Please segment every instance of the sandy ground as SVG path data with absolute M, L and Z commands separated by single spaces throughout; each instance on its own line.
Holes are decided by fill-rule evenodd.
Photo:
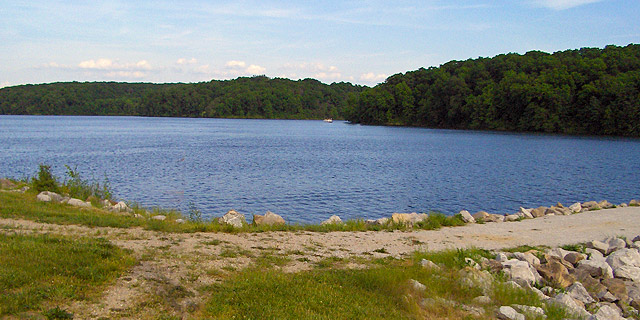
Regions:
M 80 319 L 95 319 L 106 317 L 114 319 L 143 319 L 153 316 L 158 310 L 181 317 L 202 305 L 204 299 L 199 288 L 221 281 L 230 274 L 253 263 L 257 258 L 266 256 L 286 258 L 286 264 L 278 268 L 288 272 L 294 272 L 313 268 L 316 262 L 329 258 L 343 258 L 344 267 L 358 268 L 357 258 L 395 257 L 400 258 L 419 250 L 439 250 L 449 248 L 478 247 L 488 249 L 498 249 L 526 245 L 545 245 L 551 247 L 603 239 L 608 236 L 623 236 L 630 238 L 640 235 L 640 207 L 628 207 L 586 212 L 568 216 L 547 216 L 535 219 L 512 222 L 477 224 L 427 231 L 332 232 L 328 233 L 300 232 L 274 232 L 237 234 L 215 233 L 176 234 L 148 231 L 140 229 L 92 228 L 82 226 L 45 224 L 26 220 L 0 219 L 0 233 L 47 233 L 82 236 L 93 236 L 104 237 L 119 246 L 131 250 L 140 261 L 133 269 L 118 280 L 116 284 L 106 289 L 100 301 L 77 303 L 69 307 Z M 175 297 L 166 293 L 177 292 L 185 293 Z

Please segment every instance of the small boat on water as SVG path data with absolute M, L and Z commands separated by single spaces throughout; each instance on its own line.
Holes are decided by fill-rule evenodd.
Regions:
M 327 123 L 332 123 L 333 121 L 333 119 L 329 118 L 322 120 Z

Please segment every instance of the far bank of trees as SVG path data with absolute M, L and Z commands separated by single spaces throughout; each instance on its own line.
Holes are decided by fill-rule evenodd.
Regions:
M 174 117 L 268 118 L 301 119 L 343 118 L 349 93 L 360 93 L 363 87 L 345 83 L 335 83 L 328 85 L 312 79 L 295 81 L 286 79 L 271 79 L 263 76 L 223 81 L 217 81 L 189 84 L 159 84 L 102 82 L 82 83 L 74 82 L 19 86 L 0 89 L 0 114 L 61 115 L 128 115 Z
M 369 88 L 350 100 L 346 118 L 352 122 L 366 124 L 420 126 L 438 128 L 470 129 L 605 135 L 640 136 L 640 45 L 631 44 L 625 47 L 608 46 L 603 49 L 587 48 L 558 52 L 551 54 L 535 51 L 524 54 L 504 54 L 491 58 L 483 58 L 449 62 L 436 68 L 421 69 L 391 76 L 383 83 L 373 88 Z
M 65 115 L 127 115 L 177 117 L 261 118 L 302 119 L 343 118 L 355 123 L 379 125 L 397 125 L 442 128 L 603 135 L 640 136 L 640 45 L 631 44 L 624 47 L 586 48 L 550 53 L 532 51 L 523 55 L 511 53 L 492 57 L 449 62 L 438 67 L 425 68 L 391 76 L 383 83 L 372 88 L 342 82 L 328 85 L 312 79 L 292 80 L 261 76 L 187 84 L 161 84 L 104 82 L 82 83 L 74 82 L 16 86 L 0 89 L 0 114 Z

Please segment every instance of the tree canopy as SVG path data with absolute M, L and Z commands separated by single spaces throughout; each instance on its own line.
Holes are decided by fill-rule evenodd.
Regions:
M 558 52 L 551 54 L 533 50 L 523 55 L 512 53 L 489 58 L 470 59 L 465 61 L 452 61 L 437 67 L 425 68 L 391 76 L 383 83 L 375 87 L 366 89 L 350 101 L 347 112 L 347 119 L 355 123 L 385 125 L 422 126 L 436 128 L 468 129 L 577 134 L 640 136 L 640 45 L 632 44 L 625 47 L 608 46 L 603 49 L 587 48 Z
M 342 118 L 349 93 L 359 93 L 363 87 L 345 83 L 335 83 L 328 85 L 312 79 L 307 79 L 296 81 L 285 79 L 271 79 L 264 76 L 238 78 L 232 80 L 185 84 L 162 84 L 97 82 L 85 83 L 73 82 L 17 86 L 0 89 L 0 114 L 61 115 L 128 115 L 174 117 L 266 118 L 302 119 Z

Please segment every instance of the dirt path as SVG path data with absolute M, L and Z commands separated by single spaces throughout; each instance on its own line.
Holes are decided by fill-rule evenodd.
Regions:
M 113 319 L 134 319 L 155 318 L 159 313 L 172 314 L 181 317 L 198 308 L 203 303 L 199 288 L 219 282 L 233 272 L 252 264 L 266 263 L 279 265 L 283 270 L 293 272 L 312 268 L 318 262 L 328 258 L 339 261 L 344 261 L 345 267 L 358 267 L 358 258 L 370 258 L 391 256 L 399 258 L 408 255 L 417 250 L 438 250 L 448 248 L 478 247 L 488 249 L 497 249 L 522 245 L 538 245 L 557 246 L 588 241 L 614 235 L 631 238 L 640 235 L 640 207 L 627 207 L 587 212 L 568 216 L 551 216 L 515 222 L 476 224 L 430 231 L 395 232 L 338 232 L 324 233 L 302 232 L 275 232 L 235 234 L 213 233 L 177 234 L 148 231 L 140 229 L 92 228 L 81 226 L 47 224 L 24 220 L 0 219 L 0 232 L 48 233 L 106 238 L 116 245 L 131 250 L 140 261 L 129 273 L 118 279 L 116 284 L 108 288 L 100 301 L 92 303 L 77 303 L 69 308 L 80 319 L 95 319 L 106 317 Z

